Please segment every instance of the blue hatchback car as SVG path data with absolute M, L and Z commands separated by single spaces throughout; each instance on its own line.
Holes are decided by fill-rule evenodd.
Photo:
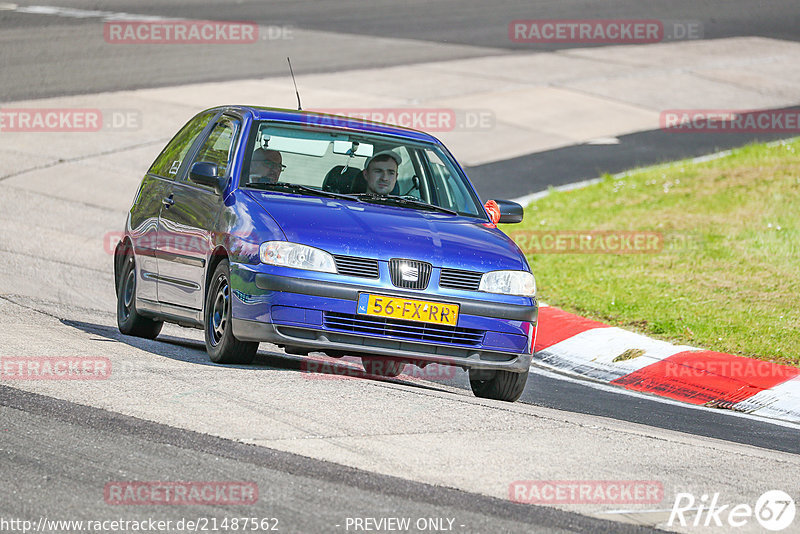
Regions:
M 509 201 L 490 201 L 484 206 L 458 163 L 440 141 L 426 133 L 372 122 L 301 111 L 238 106 L 228 106 L 203 111 L 189 121 L 166 146 L 143 177 L 115 255 L 118 327 L 123 334 L 155 339 L 165 321 L 204 330 L 207 350 L 214 363 L 249 363 L 254 359 L 259 342 L 271 342 L 296 355 L 319 351 L 334 357 L 359 356 L 368 374 L 397 377 L 408 363 L 422 367 L 434 363 L 468 369 L 472 390 L 477 396 L 515 402 L 525 387 L 536 334 L 538 309 L 534 277 L 522 252 L 494 223 L 522 221 L 522 207 Z

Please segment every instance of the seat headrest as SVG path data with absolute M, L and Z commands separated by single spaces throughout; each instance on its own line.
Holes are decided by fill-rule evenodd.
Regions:
M 343 193 L 347 194 L 353 192 L 354 183 L 361 174 L 361 170 L 354 167 L 349 167 L 342 173 L 344 165 L 336 165 L 327 173 L 322 185 L 322 190 L 338 193 Z

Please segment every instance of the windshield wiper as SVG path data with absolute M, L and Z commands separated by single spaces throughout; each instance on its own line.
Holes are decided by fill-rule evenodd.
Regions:
M 359 193 L 361 194 L 353 195 L 362 200 L 384 202 L 406 206 L 438 211 L 453 215 L 459 215 L 458 212 L 443 207 L 428 203 L 411 196 L 385 195 L 381 195 L 373 193 Z
M 361 200 L 356 196 L 344 194 L 321 190 L 298 184 L 283 182 L 270 183 L 252 182 L 247 182 L 245 186 L 259 189 L 283 191 L 306 194 L 331 198 L 358 201 Z

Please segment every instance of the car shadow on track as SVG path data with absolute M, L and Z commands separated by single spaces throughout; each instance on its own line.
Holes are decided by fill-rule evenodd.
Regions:
M 262 350 L 258 351 L 255 361 L 248 365 L 218 364 L 210 361 L 206 352 L 204 343 L 200 341 L 163 334 L 152 340 L 121 334 L 116 327 L 77 320 L 60 319 L 61 324 L 101 337 L 95 341 L 119 342 L 155 355 L 183 362 L 216 367 L 289 371 L 299 372 L 308 380 L 336 380 L 363 379 L 405 385 L 432 391 L 451 391 L 437 386 L 436 382 L 454 387 L 463 388 L 459 375 L 465 373 L 459 369 L 433 364 L 424 369 L 408 364 L 403 373 L 394 378 L 372 375 L 364 371 L 360 364 L 360 358 L 353 356 L 334 358 L 318 353 L 302 356 Z

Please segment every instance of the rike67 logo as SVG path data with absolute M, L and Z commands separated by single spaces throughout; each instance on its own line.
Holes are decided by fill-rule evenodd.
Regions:
M 677 493 L 668 522 L 668 526 L 680 525 L 682 527 L 715 527 L 738 528 L 749 524 L 754 519 L 766 530 L 775 532 L 784 530 L 794 523 L 796 508 L 794 500 L 786 492 L 779 490 L 770 490 L 761 495 L 757 500 L 754 506 L 744 503 L 734 505 L 720 503 L 720 493 L 715 493 L 711 496 L 704 494 L 698 500 L 691 493 Z

